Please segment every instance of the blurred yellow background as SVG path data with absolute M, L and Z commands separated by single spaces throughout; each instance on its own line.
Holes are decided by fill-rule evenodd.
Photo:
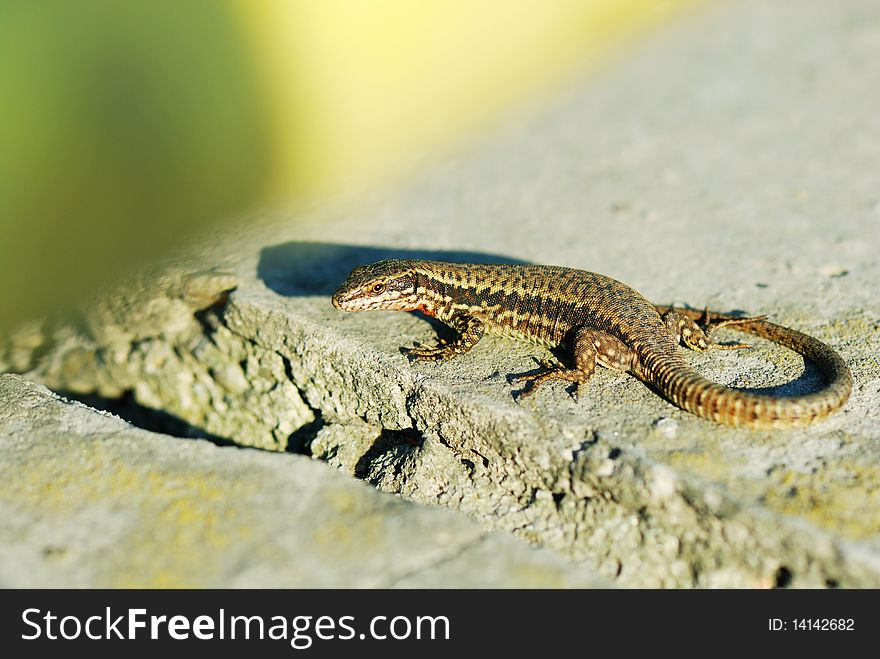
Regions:
M 260 204 L 322 199 L 386 183 L 421 159 L 477 131 L 505 109 L 549 91 L 574 74 L 601 63 L 608 53 L 699 0 L 460 0 L 414 2 L 406 0 L 202 0 L 126 3 L 110 0 L 0 2 L 0 325 L 1 329 L 25 318 L 67 308 L 93 289 L 203 232 L 211 223 L 225 220 Z

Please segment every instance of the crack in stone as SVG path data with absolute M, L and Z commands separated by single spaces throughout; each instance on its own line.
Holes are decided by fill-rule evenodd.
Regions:
M 430 570 L 434 570 L 450 563 L 462 555 L 471 550 L 477 548 L 486 542 L 489 534 L 486 534 L 469 541 L 465 541 L 451 548 L 448 553 L 438 557 L 419 566 L 405 571 L 380 584 L 378 587 L 385 588 L 395 588 L 401 583 L 423 572 Z

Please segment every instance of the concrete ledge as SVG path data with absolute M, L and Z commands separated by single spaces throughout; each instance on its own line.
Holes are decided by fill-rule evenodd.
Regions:
M 297 456 L 217 447 L 203 441 L 168 438 L 131 427 L 119 419 L 61 399 L 40 386 L 15 376 L 5 375 L 0 378 L 0 583 L 5 587 L 399 587 L 414 585 L 436 587 L 589 587 L 606 582 L 552 552 L 536 550 L 506 535 L 485 533 L 477 525 L 452 512 L 412 505 L 348 479 L 322 464 Z M 483 563 L 491 555 L 491 570 Z
M 58 390 L 126 399 L 174 417 L 188 433 L 260 448 L 306 453 L 404 499 L 463 511 L 484 529 L 505 530 L 538 545 L 558 550 L 626 586 L 880 586 L 880 311 L 875 290 L 880 277 L 880 195 L 872 146 L 880 142 L 880 75 L 863 63 L 880 59 L 874 4 L 867 0 L 840 7 L 817 1 L 791 6 L 758 2 L 722 3 L 651 40 L 630 60 L 536 116 L 505 127 L 470 153 L 451 157 L 393 196 L 350 208 L 305 214 L 291 227 L 279 216 L 258 219 L 201 249 L 201 254 L 107 296 L 86 313 L 84 328 L 31 328 L 10 339 L 0 362 Z M 329 296 L 353 266 L 390 256 L 553 263 L 602 272 L 629 283 L 654 301 L 762 313 L 834 345 L 852 367 L 856 387 L 845 410 L 810 428 L 782 432 L 733 430 L 679 412 L 633 378 L 602 370 L 576 405 L 557 384 L 519 406 L 512 400 L 506 375 L 532 370 L 537 349 L 487 337 L 469 354 L 448 363 L 409 365 L 398 347 L 429 338 L 437 330 L 422 318 L 401 313 L 343 314 L 330 307 Z M 791 352 L 757 339 L 750 353 L 687 356 L 709 378 L 731 385 L 788 395 L 821 387 L 817 372 Z M 431 580 L 417 569 L 399 582 L 418 586 Z

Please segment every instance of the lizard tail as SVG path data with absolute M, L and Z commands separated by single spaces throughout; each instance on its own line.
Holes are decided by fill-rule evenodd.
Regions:
M 850 395 L 852 387 L 852 375 L 845 361 L 831 347 L 808 335 L 764 320 L 758 320 L 737 324 L 735 329 L 771 340 L 798 353 L 816 364 L 826 380 L 826 386 L 818 392 L 805 395 L 781 397 L 760 395 L 730 388 L 710 381 L 689 366 L 682 368 L 663 368 L 662 364 L 651 365 L 649 356 L 645 365 L 651 383 L 676 405 L 699 416 L 736 427 L 775 428 L 806 425 L 827 415 L 844 405 Z M 697 320 L 703 316 L 703 312 L 675 307 L 675 311 Z M 713 314 L 714 318 L 735 318 L 729 314 Z M 661 314 L 671 307 L 657 307 Z

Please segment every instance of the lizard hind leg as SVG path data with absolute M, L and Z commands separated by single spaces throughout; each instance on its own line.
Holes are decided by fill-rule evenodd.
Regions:
M 511 381 L 525 383 L 525 387 L 514 395 L 520 400 L 531 395 L 543 384 L 554 379 L 560 379 L 575 384 L 575 400 L 582 385 L 592 377 L 597 363 L 608 368 L 624 371 L 631 369 L 635 354 L 621 341 L 612 335 L 582 326 L 575 331 L 570 342 L 572 349 L 574 368 L 568 368 L 558 363 L 545 361 L 540 364 L 545 370 L 538 373 L 514 377 Z
M 765 318 L 765 316 L 742 318 L 728 318 L 713 322 L 708 308 L 704 312 L 701 326 L 689 317 L 670 308 L 662 317 L 670 334 L 678 341 L 680 340 L 689 349 L 699 352 L 703 352 L 714 349 L 726 350 L 750 349 L 751 345 L 743 343 L 722 344 L 715 341 L 710 337 L 713 331 L 721 327 L 748 323 Z

